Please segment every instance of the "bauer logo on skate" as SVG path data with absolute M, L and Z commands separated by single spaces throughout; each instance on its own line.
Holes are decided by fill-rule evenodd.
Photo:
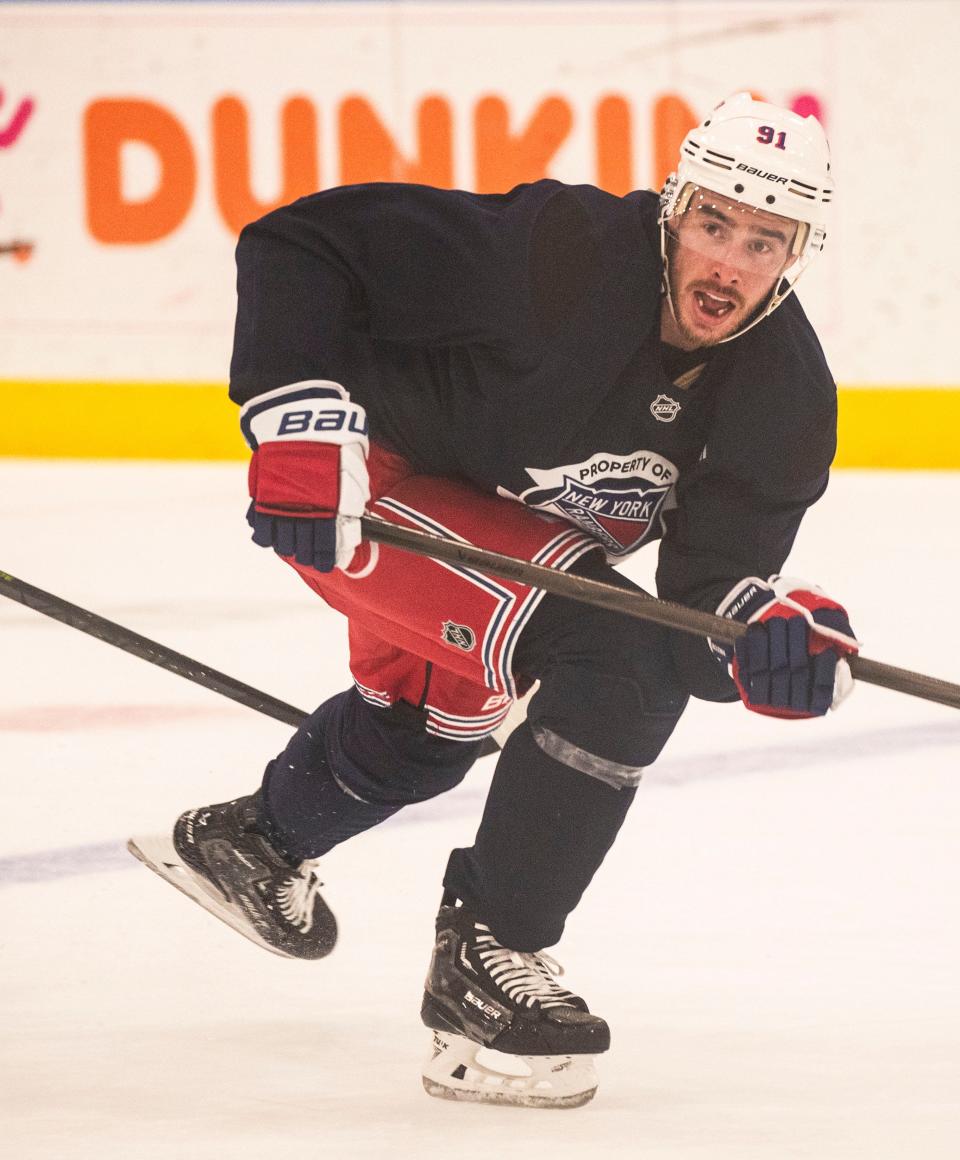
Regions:
M 490 1018 L 500 1020 L 501 1014 L 497 1009 L 476 996 L 468 989 L 465 995 L 465 1001 L 477 1007 L 486 1015 Z
M 539 485 L 522 493 L 519 498 L 527 505 L 557 514 L 582 528 L 602 544 L 610 556 L 621 556 L 633 551 L 648 537 L 665 499 L 678 477 L 678 470 L 670 461 L 652 452 L 639 451 L 623 457 L 601 451 L 582 463 L 550 469 L 526 468 L 527 472 Z

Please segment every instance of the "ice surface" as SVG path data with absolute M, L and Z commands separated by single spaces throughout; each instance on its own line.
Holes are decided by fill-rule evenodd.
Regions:
M 735 706 L 692 705 L 661 762 L 647 773 L 630 818 L 557 951 L 571 982 L 613 1026 L 614 1048 L 601 1061 L 596 1101 L 575 1112 L 540 1112 L 443 1103 L 422 1093 L 419 1071 L 430 1041 L 417 1016 L 446 851 L 471 840 L 492 766 L 481 762 L 459 789 L 335 850 L 326 861 L 327 896 L 342 925 L 336 954 L 317 964 L 289 962 L 261 952 L 153 877 L 122 851 L 127 834 L 165 828 L 182 809 L 251 790 L 289 729 L 28 610 L 1 600 L 0 747 L 5 808 L 0 813 L 0 1098 L 3 1154 L 17 1160 L 181 1160 L 260 1157 L 653 1157 L 657 1160 L 954 1158 L 960 1151 L 960 714 L 865 685 L 827 722 L 766 721 Z M 1 568 L 306 709 L 347 684 L 344 627 L 287 569 L 246 540 L 243 466 L 0 462 Z M 804 526 L 789 567 L 846 600 L 867 656 L 960 680 L 955 587 L 960 476 L 841 473 Z M 645 579 L 653 563 L 642 554 L 630 572 Z

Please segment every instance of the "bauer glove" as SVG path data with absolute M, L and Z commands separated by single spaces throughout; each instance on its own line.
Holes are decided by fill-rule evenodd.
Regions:
M 716 614 L 748 624 L 747 632 L 732 646 L 709 641 L 710 647 L 728 667 L 744 705 L 752 711 L 787 719 L 821 716 L 838 705 L 851 692 L 853 680 L 845 657 L 859 652 L 859 643 L 855 638 L 845 609 L 815 586 L 801 580 L 775 575 L 765 581 L 751 576 L 738 583 L 721 602 Z
M 273 548 L 279 555 L 324 572 L 347 567 L 361 539 L 360 519 L 369 500 L 369 481 L 366 464 L 368 446 L 366 413 L 337 382 L 313 379 L 273 390 L 248 402 L 241 411 L 241 429 L 253 453 L 249 473 L 250 506 L 247 515 L 256 545 Z

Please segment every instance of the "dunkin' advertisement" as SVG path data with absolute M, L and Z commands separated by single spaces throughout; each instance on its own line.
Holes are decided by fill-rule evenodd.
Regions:
M 0 4 L 0 379 L 212 382 L 226 377 L 233 312 L 233 245 L 243 223 L 296 196 L 341 183 L 406 180 L 492 192 L 543 177 L 596 184 L 614 193 L 662 184 L 684 134 L 722 96 L 742 88 L 822 119 L 832 142 L 839 201 L 824 251 L 799 288 L 841 383 L 943 386 L 956 383 L 951 334 L 960 255 L 956 240 L 922 227 L 918 191 L 935 171 L 938 187 L 951 186 L 958 162 L 942 144 L 952 136 L 950 81 L 936 46 L 960 38 L 960 10 L 952 4 L 623 2 L 625 3 Z M 866 78 L 854 61 L 874 61 Z

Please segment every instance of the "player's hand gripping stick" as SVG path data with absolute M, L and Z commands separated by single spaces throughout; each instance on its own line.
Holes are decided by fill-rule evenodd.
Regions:
M 859 649 L 845 609 L 815 586 L 793 578 L 772 575 L 767 582 L 750 576 L 731 589 L 718 609 L 718 614 L 748 624 L 747 632 L 732 647 L 710 641 L 712 649 L 728 666 L 745 707 L 759 713 L 785 718 L 805 718 L 824 715 L 830 708 L 836 708 L 852 689 L 853 680 L 845 657 L 858 654 Z
M 360 519 L 369 500 L 369 481 L 366 464 L 368 446 L 366 413 L 339 384 L 322 379 L 292 384 L 260 395 L 243 406 L 240 427 L 253 453 L 249 473 L 250 507 L 247 514 L 254 542 L 322 572 L 347 567 L 361 539 Z

